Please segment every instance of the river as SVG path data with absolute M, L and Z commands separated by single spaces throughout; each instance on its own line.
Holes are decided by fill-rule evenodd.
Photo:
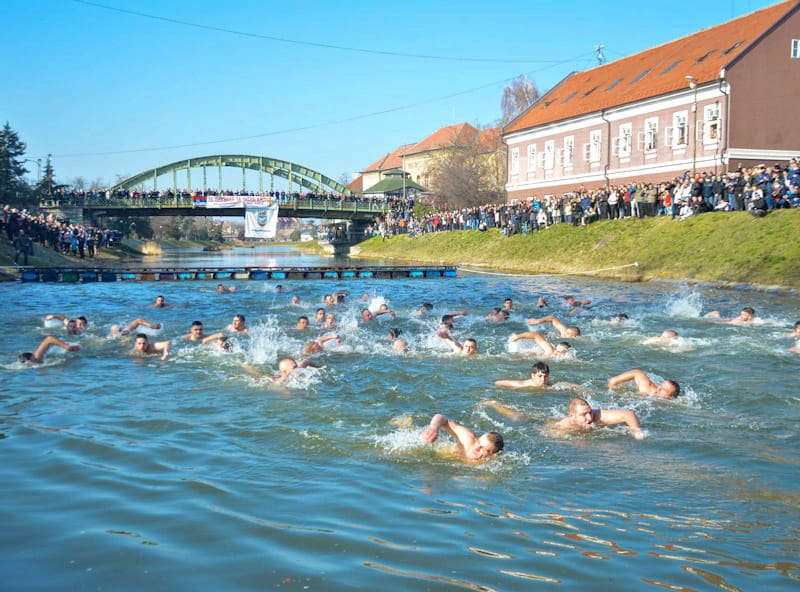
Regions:
M 630 284 L 568 276 L 518 276 L 460 271 L 455 279 L 286 281 L 280 293 L 276 281 L 225 281 L 237 291 L 217 295 L 214 281 L 128 282 L 82 284 L 0 284 L 6 314 L 0 317 L 1 346 L 0 443 L 3 517 L 0 562 L 4 590 L 505 590 L 796 590 L 800 581 L 800 533 L 798 354 L 787 351 L 796 342 L 786 336 L 800 316 L 797 296 L 658 283 Z M 582 328 L 569 357 L 548 360 L 553 381 L 574 384 L 544 391 L 496 389 L 496 378 L 527 378 L 536 355 L 528 341 L 511 343 L 508 336 L 526 329 L 524 320 L 544 313 L 535 305 L 540 294 L 548 300 L 547 312 Z M 298 370 L 283 386 L 245 373 L 242 363 L 272 375 L 281 356 L 299 357 L 303 344 L 323 330 L 293 331 L 298 315 L 313 316 L 325 293 L 349 290 L 345 304 L 334 307 L 341 339 L 313 357 L 323 368 Z M 479 432 L 495 430 L 504 434 L 506 449 L 494 460 L 469 465 L 446 453 L 451 442 L 444 433 L 435 445 L 421 443 L 420 430 L 437 411 Z M 598 428 L 588 435 L 557 436 L 542 426 L 566 414 L 568 401 L 578 394 L 597 407 L 634 409 L 648 438 L 636 441 L 624 426 Z M 325 265 L 328 260 L 275 248 L 174 254 L 147 263 L 177 265 Z M 173 341 L 169 359 L 132 357 L 130 338 L 108 340 L 109 326 L 140 317 L 163 325 L 150 339 Z M 627 385 L 609 391 L 608 377 L 638 367 L 655 379 L 675 378 L 683 390 L 676 401 L 642 397 Z M 198 319 L 209 333 L 223 329 L 236 313 L 245 315 L 250 334 L 231 338 L 232 352 L 187 343 L 181 338 Z M 476 338 L 480 354 L 474 358 L 457 357 L 435 334 L 442 313 L 459 310 L 453 337 Z M 44 364 L 28 368 L 15 361 L 19 351 L 32 351 L 48 332 L 82 347 L 77 353 L 51 348 Z M 90 329 L 81 336 L 66 336 L 60 323 L 42 320 L 49 313 L 89 317 Z M 732 318 L 745 304 L 756 308 L 756 322 L 743 327 L 717 323 L 703 316 L 712 309 Z M 681 335 L 673 347 L 645 346 L 638 342 L 671 327 Z M 491 398 L 513 408 L 527 419 L 516 423 L 479 403 Z M 511 296 L 514 308 L 507 322 L 486 322 L 487 312 Z M 386 303 L 396 313 L 359 324 L 361 308 Z M 390 351 L 387 329 L 400 328 L 411 349 L 405 355 Z M 590 309 L 572 315 L 562 298 L 568 293 L 593 300 Z M 426 301 L 435 305 L 427 316 L 412 314 Z M 160 293 L 172 307 L 157 309 L 151 305 Z M 550 341 L 560 340 L 548 324 L 539 328 Z M 618 312 L 629 315 L 622 323 L 611 322 Z

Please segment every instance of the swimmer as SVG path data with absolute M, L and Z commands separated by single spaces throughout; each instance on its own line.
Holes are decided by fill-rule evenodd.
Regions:
M 222 283 L 218 284 L 216 290 L 217 294 L 222 294 L 228 292 L 228 293 L 232 293 L 236 292 L 236 288 L 237 287 L 233 286 L 226 288 Z
M 159 353 L 162 355 L 161 359 L 166 360 L 170 352 L 171 342 L 169 341 L 156 342 L 151 344 L 148 337 L 145 333 L 138 333 L 136 336 L 132 353 L 139 355 L 150 355 Z
M 331 312 L 328 312 L 325 317 L 325 321 L 322 327 L 326 329 L 331 329 L 337 327 L 337 322 L 335 314 Z
M 620 384 L 631 381 L 635 382 L 639 394 L 647 396 L 651 396 L 659 398 L 672 399 L 678 397 L 680 393 L 680 386 L 675 380 L 665 380 L 660 385 L 656 386 L 642 370 L 634 369 L 622 373 L 609 379 L 608 382 L 608 388 L 613 389 Z
M 518 389 L 521 388 L 546 388 L 552 386 L 550 379 L 550 370 L 548 365 L 538 360 L 531 368 L 530 378 L 522 380 L 505 379 L 495 381 L 495 387 Z
M 138 318 L 131 322 L 126 327 L 122 328 L 117 324 L 111 325 L 108 337 L 110 339 L 115 339 L 121 337 L 126 336 L 136 330 L 138 327 L 143 326 L 156 330 L 161 328 L 161 323 L 152 323 L 140 318 Z
M 581 335 L 580 329 L 576 326 L 572 325 L 568 326 L 566 325 L 554 316 L 546 316 L 538 319 L 534 318 L 526 320 L 526 325 L 535 326 L 545 323 L 552 323 L 553 327 L 557 330 L 560 338 L 573 338 Z
M 673 330 L 664 330 L 660 335 L 647 338 L 639 342 L 640 344 L 645 345 L 665 345 L 669 344 L 679 337 L 678 333 Z
M 250 330 L 246 327 L 245 320 L 245 316 L 241 314 L 236 314 L 233 318 L 232 322 L 224 330 L 237 334 L 246 334 Z
M 610 323 L 613 324 L 619 324 L 623 323 L 629 319 L 629 316 L 625 313 L 618 313 L 613 315 L 610 319 Z
M 515 342 L 521 339 L 534 339 L 539 347 L 542 351 L 542 355 L 548 357 L 562 357 L 567 354 L 572 345 L 565 341 L 560 342 L 555 346 L 548 342 L 545 338 L 535 331 L 511 334 L 510 341 Z
M 544 297 L 540 296 L 539 295 L 537 302 L 537 307 L 541 309 L 544 308 L 548 307 L 548 304 Z
M 419 308 L 415 313 L 417 315 L 421 315 L 425 314 L 429 312 L 433 309 L 433 304 L 428 302 L 423 302 Z
M 365 308 L 361 310 L 361 323 L 367 323 L 375 320 L 377 316 L 385 314 L 389 314 L 392 318 L 396 318 L 394 311 L 390 310 L 387 305 L 383 304 L 376 313 L 372 313 L 369 309 Z
M 317 308 L 314 315 L 313 324 L 322 324 L 325 322 L 326 312 L 324 308 Z
M 309 326 L 309 321 L 308 317 L 303 315 L 303 316 L 298 317 L 294 330 L 299 331 L 305 331 Z
M 276 292 L 281 293 L 285 292 L 285 286 L 281 285 L 283 284 L 280 284 L 276 285 Z
M 450 336 L 448 331 L 444 330 L 440 330 L 435 334 L 450 345 L 454 352 L 461 354 L 468 357 L 475 356 L 478 352 L 478 348 L 476 340 L 472 338 L 466 338 L 462 344 L 456 341 Z
M 287 380 L 293 374 L 296 369 L 309 367 L 318 368 L 322 367 L 309 359 L 305 358 L 298 361 L 291 358 L 284 358 L 280 360 L 278 367 L 278 374 L 270 375 L 270 380 L 275 383 L 281 383 Z M 263 378 L 264 375 L 260 373 L 246 362 L 241 366 L 247 373 L 255 378 Z
M 704 316 L 707 318 L 716 319 L 716 322 L 726 324 L 740 325 L 752 323 L 755 317 L 755 309 L 751 307 L 744 307 L 738 316 L 730 319 L 721 319 L 719 310 L 711 311 Z
M 571 433 L 591 431 L 595 426 L 620 424 L 625 422 L 634 438 L 640 440 L 644 439 L 645 435 L 640 426 L 637 416 L 633 411 L 624 409 L 593 409 L 583 398 L 575 398 L 570 401 L 568 409 L 568 415 L 564 418 L 549 425 L 550 430 L 560 433 Z
M 338 345 L 342 341 L 338 334 L 327 334 L 321 336 L 314 341 L 307 342 L 303 348 L 303 353 L 309 355 L 321 352 L 325 349 L 323 345 L 329 341 L 334 340 Z
M 513 310 L 513 302 L 512 298 L 508 297 L 504 300 L 503 306 L 503 310 L 510 312 L 514 311 Z
M 591 300 L 579 300 L 575 299 L 573 295 L 568 295 L 564 297 L 567 304 L 572 307 L 590 306 L 592 302 Z
M 46 352 L 53 346 L 59 347 L 67 351 L 76 352 L 80 351 L 80 346 L 76 344 L 72 345 L 68 344 L 54 336 L 48 335 L 43 340 L 34 352 L 24 352 L 19 355 L 18 360 L 20 363 L 35 364 L 42 364 L 45 360 Z
M 381 304 L 378 310 L 375 314 L 375 316 L 378 316 L 384 314 L 389 314 L 392 318 L 396 318 L 396 313 L 392 310 L 389 308 L 387 304 L 383 303 L 384 304 Z
M 460 316 L 466 316 L 468 312 L 464 311 L 453 311 L 446 314 L 441 317 L 440 328 L 446 330 L 450 330 L 454 328 L 455 321 L 455 317 Z
M 47 314 L 44 319 L 45 321 L 56 320 L 62 321 L 65 327 L 67 334 L 72 335 L 79 335 L 88 328 L 88 319 L 84 316 L 80 316 L 75 319 L 71 319 L 61 314 Z
M 502 322 L 508 320 L 510 311 L 496 307 L 489 312 L 485 318 L 486 321 L 497 322 Z
M 798 322 L 795 322 L 793 328 L 793 332 L 789 333 L 786 334 L 786 337 L 797 339 L 800 339 L 800 321 L 796 321 Z
M 402 334 L 402 330 L 398 328 L 390 328 L 387 334 L 387 339 L 391 341 L 393 341 L 398 338 Z
M 165 299 L 163 295 L 157 295 L 153 307 L 158 308 L 172 308 L 172 305 L 166 303 Z
M 300 297 L 297 295 L 293 295 L 290 300 L 290 304 L 295 305 L 299 305 L 300 303 Z
M 423 430 L 420 437 L 424 442 L 431 443 L 436 441 L 442 428 L 457 441 L 457 451 L 468 460 L 482 460 L 495 457 L 504 447 L 504 440 L 498 432 L 487 432 L 478 437 L 468 428 L 440 414 L 435 414 L 431 420 L 429 426 Z
M 202 342 L 206 335 L 204 334 L 203 323 L 198 320 L 191 323 L 190 332 L 182 336 L 182 338 L 191 341 L 198 342 Z

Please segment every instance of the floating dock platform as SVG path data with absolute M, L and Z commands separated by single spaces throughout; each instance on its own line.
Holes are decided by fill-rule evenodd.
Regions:
M 186 281 L 209 280 L 219 281 L 242 280 L 314 280 L 325 279 L 338 280 L 361 279 L 406 279 L 451 278 L 457 277 L 457 268 L 450 266 L 343 266 L 339 267 L 247 267 L 240 268 L 176 267 L 141 268 L 64 268 L 56 267 L 40 268 L 36 267 L 19 269 L 19 276 L 22 282 L 90 283 L 99 282 L 134 281 Z

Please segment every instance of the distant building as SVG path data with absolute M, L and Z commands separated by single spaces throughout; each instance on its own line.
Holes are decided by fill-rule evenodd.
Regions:
M 434 163 L 451 149 L 477 149 L 480 154 L 485 154 L 496 166 L 491 167 L 492 183 L 502 188 L 505 180 L 505 147 L 500 138 L 500 128 L 479 129 L 467 123 L 459 123 L 440 128 L 419 142 L 398 147 L 367 167 L 347 188 L 354 192 L 365 195 L 383 194 L 387 188 L 396 193 L 398 181 L 402 184 L 403 176 L 407 181 L 404 187 L 418 191 L 435 191 L 431 171 Z
M 800 1 L 787 1 L 590 70 L 570 74 L 502 130 L 502 137 L 508 148 L 506 189 L 509 200 L 571 192 L 583 186 L 588 189 L 637 181 L 652 182 L 668 180 L 686 173 L 719 173 L 763 163 L 785 165 L 789 158 L 800 155 L 800 134 L 796 133 L 800 114 Z

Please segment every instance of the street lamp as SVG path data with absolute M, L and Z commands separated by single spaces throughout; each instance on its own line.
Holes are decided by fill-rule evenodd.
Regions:
M 692 176 L 694 180 L 696 173 L 697 139 L 697 80 L 691 75 L 684 76 L 688 82 L 690 88 L 693 92 L 693 102 L 692 106 L 693 120 L 692 128 L 693 132 L 692 147 L 693 145 L 692 162 Z
M 25 163 L 27 162 L 36 163 L 37 165 L 37 186 L 40 181 L 41 177 L 41 162 L 42 162 L 41 158 L 35 160 L 33 159 L 25 159 L 21 162 Z

